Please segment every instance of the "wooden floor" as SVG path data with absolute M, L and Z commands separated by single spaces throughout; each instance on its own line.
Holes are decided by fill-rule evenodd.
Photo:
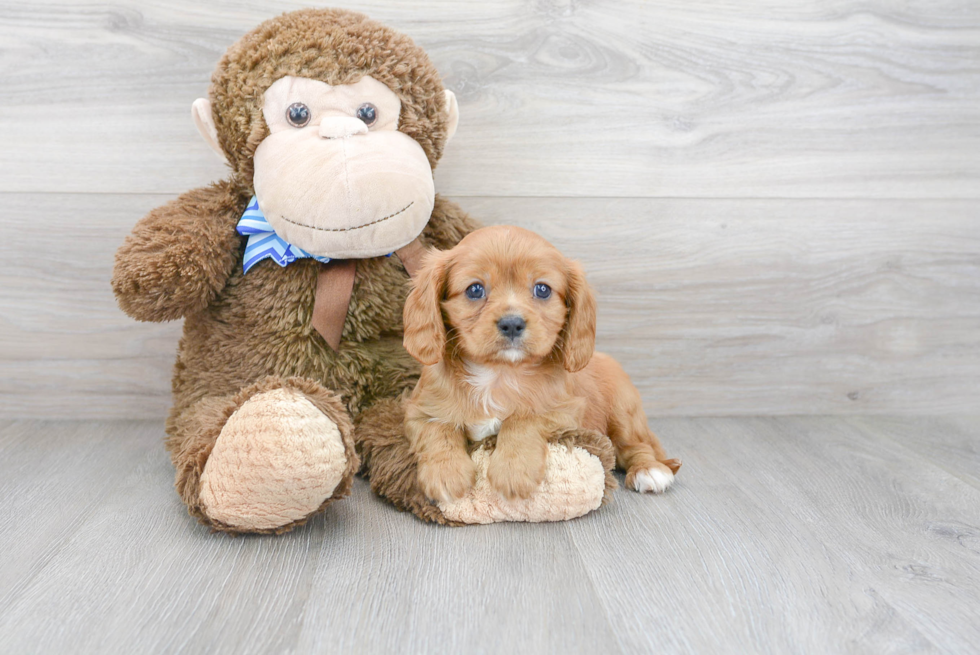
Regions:
M 671 452 L 685 461 L 677 486 L 660 498 L 618 490 L 612 504 L 583 519 L 561 524 L 513 524 L 453 529 L 427 525 L 384 504 L 358 479 L 353 495 L 304 528 L 280 537 L 234 538 L 209 533 L 186 515 L 173 490 L 159 422 L 3 422 L 0 427 L 0 647 L 4 653 L 161 652 L 258 653 L 393 652 L 792 653 L 943 651 L 976 653 L 980 625 L 980 418 L 837 418 L 675 418 L 653 421 Z

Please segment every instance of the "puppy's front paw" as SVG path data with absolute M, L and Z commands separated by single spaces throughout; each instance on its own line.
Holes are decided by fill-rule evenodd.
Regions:
M 477 470 L 472 460 L 463 452 L 458 456 L 430 459 L 420 463 L 418 467 L 418 480 L 423 491 L 427 497 L 438 502 L 450 502 L 463 496 L 472 488 L 476 480 Z
M 499 448 L 491 454 L 487 471 L 487 479 L 493 489 L 509 500 L 528 498 L 538 489 L 544 479 L 546 460 L 542 457 L 538 462 L 536 458 L 526 457 L 508 456 Z
M 631 470 L 627 473 L 626 480 L 627 486 L 632 489 L 642 493 L 647 492 L 658 493 L 662 493 L 674 483 L 674 474 L 671 469 L 663 464 L 658 463 L 657 465 L 647 468 L 641 468 L 637 467 Z

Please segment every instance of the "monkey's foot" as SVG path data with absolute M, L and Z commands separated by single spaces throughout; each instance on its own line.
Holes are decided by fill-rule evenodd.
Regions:
M 527 499 L 507 500 L 491 487 L 487 479 L 487 470 L 490 458 L 489 449 L 480 447 L 471 454 L 478 471 L 475 486 L 463 497 L 450 502 L 441 502 L 437 505 L 447 520 L 470 524 L 483 524 L 506 521 L 538 522 L 567 520 L 579 517 L 599 508 L 603 501 L 607 485 L 607 468 L 599 457 L 578 446 L 570 448 L 562 444 L 550 443 L 545 478 L 535 493 Z
M 214 524 L 231 531 L 254 532 L 280 531 L 301 522 L 326 504 L 349 472 L 343 439 L 337 424 L 310 402 L 304 395 L 293 389 L 280 388 L 256 394 L 241 405 L 223 427 L 201 475 L 200 499 L 202 510 Z

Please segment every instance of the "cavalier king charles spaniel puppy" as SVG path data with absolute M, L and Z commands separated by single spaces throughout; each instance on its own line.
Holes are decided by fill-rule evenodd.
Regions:
M 493 226 L 474 231 L 451 250 L 429 252 L 406 301 L 404 312 L 404 346 L 425 367 L 406 408 L 405 429 L 418 460 L 418 479 L 425 494 L 435 501 L 450 501 L 462 496 L 475 484 L 476 470 L 467 452 L 467 440 L 479 441 L 496 434 L 496 447 L 490 458 L 487 474 L 489 485 L 508 499 L 529 497 L 544 479 L 548 438 L 557 432 L 580 427 L 607 434 L 615 448 L 618 466 L 625 470 L 627 486 L 641 492 L 664 492 L 672 483 L 681 461 L 668 458 L 655 434 L 649 428 L 638 391 L 615 359 L 594 351 L 596 310 L 594 296 L 579 264 L 564 257 L 556 248 L 535 233 L 513 226 Z

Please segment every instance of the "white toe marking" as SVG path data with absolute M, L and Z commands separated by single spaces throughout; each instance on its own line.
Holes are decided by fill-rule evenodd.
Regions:
M 645 492 L 661 493 L 667 489 L 674 481 L 674 477 L 673 473 L 663 471 L 659 469 L 647 469 L 637 473 L 634 479 L 634 487 L 636 491 Z

